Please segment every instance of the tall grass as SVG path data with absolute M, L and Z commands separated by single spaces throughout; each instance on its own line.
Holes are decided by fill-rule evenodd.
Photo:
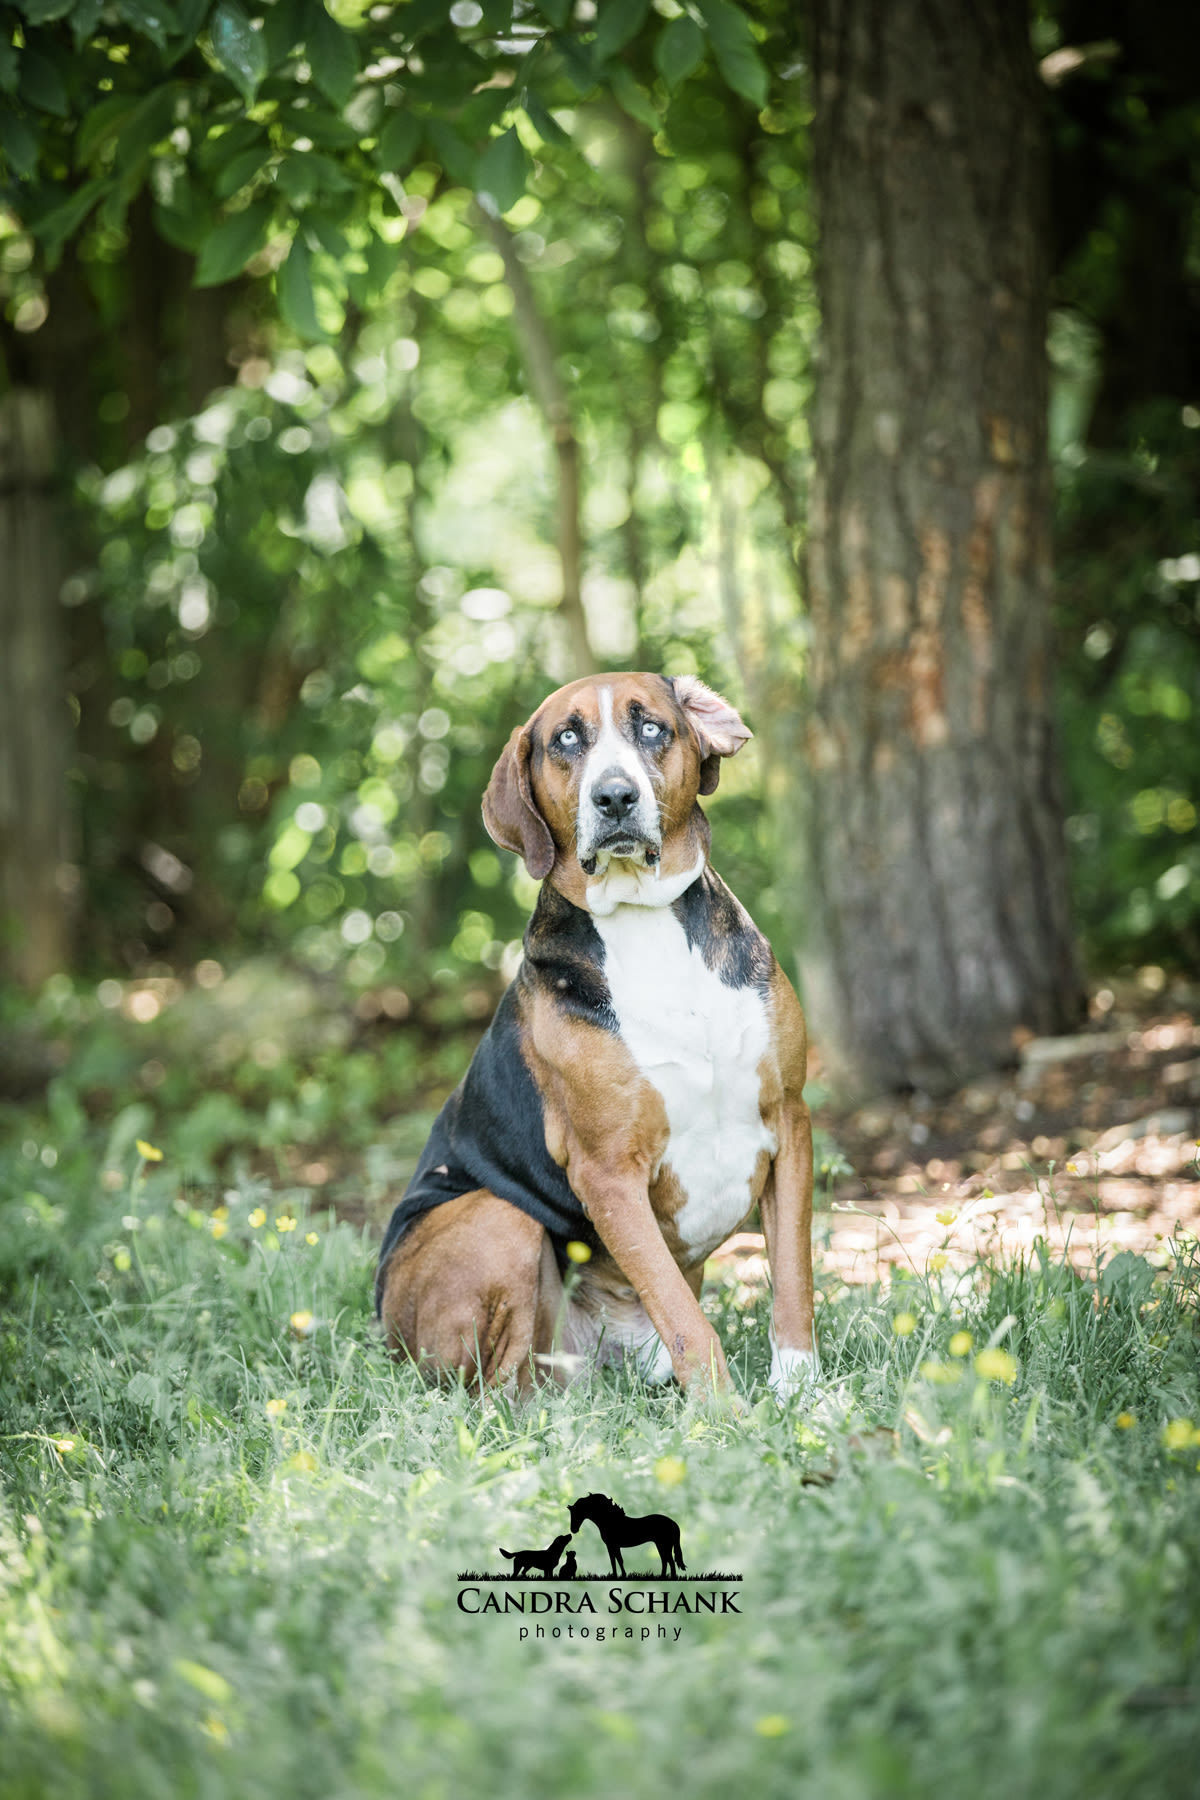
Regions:
M 0 1794 L 9 1797 L 372 1796 L 705 1795 L 806 1796 L 1182 1796 L 1196 1792 L 1200 1729 L 1200 1457 L 1196 1245 L 1173 1244 L 1164 1272 L 1126 1256 L 1086 1282 L 1040 1250 L 1031 1260 L 916 1277 L 884 1293 L 825 1284 L 822 1398 L 787 1414 L 765 1397 L 765 1303 L 718 1287 L 708 1297 L 748 1407 L 735 1415 L 612 1374 L 524 1405 L 430 1390 L 386 1359 L 369 1315 L 372 1246 L 359 1234 L 240 1179 L 216 1211 L 180 1195 L 169 1168 L 127 1153 L 115 1192 L 82 1134 L 49 1170 L 13 1144 L 0 1156 Z M 544 1544 L 565 1528 L 566 1502 L 599 1488 L 633 1511 L 667 1510 L 680 1521 L 688 1568 L 739 1570 L 738 1615 L 671 1617 L 679 1641 L 657 1636 L 659 1620 L 599 1612 L 520 1641 L 530 1619 L 467 1616 L 456 1608 L 459 1569 L 504 1567 L 496 1547 Z

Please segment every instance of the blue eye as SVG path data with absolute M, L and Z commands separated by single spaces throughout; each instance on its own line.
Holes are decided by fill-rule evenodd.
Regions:
M 641 731 L 642 738 L 653 739 L 659 737 L 662 733 L 662 727 L 657 723 L 650 721 L 646 721 L 642 724 Z
M 559 733 L 556 741 L 559 746 L 566 748 L 574 747 L 578 742 L 578 734 L 572 729 L 568 728 Z

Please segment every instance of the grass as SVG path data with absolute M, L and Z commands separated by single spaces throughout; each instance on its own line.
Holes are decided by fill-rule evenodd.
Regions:
M 1174 1796 L 1194 1793 L 1200 1730 L 1200 1420 L 1196 1245 L 1174 1244 L 1165 1272 L 1127 1256 L 1087 1283 L 1048 1257 L 897 1282 L 889 1292 L 828 1287 L 820 1321 L 827 1391 L 819 1407 L 783 1413 L 763 1395 L 767 1343 L 762 1302 L 718 1287 L 707 1298 L 750 1406 L 740 1417 L 613 1375 L 521 1405 L 429 1390 L 385 1358 L 370 1317 L 371 1243 L 243 1175 L 221 1192 L 181 1194 L 170 1161 L 144 1163 L 133 1145 L 99 1146 L 85 1120 L 66 1121 L 50 1168 L 25 1117 L 0 1143 L 0 1796 L 81 1796 L 496 1797 L 753 1793 L 848 1800 L 856 1796 Z M 688 1568 L 737 1571 L 736 1614 L 608 1614 L 608 1585 L 593 1586 L 596 1616 L 469 1616 L 458 1609 L 458 1570 L 502 1568 L 496 1546 L 543 1545 L 564 1529 L 567 1501 L 600 1488 L 632 1512 L 666 1511 L 680 1521 Z M 605 1566 L 598 1539 L 583 1527 L 580 1566 Z M 700 1590 L 648 1583 L 667 1597 Z

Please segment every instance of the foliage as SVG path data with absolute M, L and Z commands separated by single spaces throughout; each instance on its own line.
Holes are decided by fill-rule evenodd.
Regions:
M 1036 1789 L 1050 1796 L 1189 1793 L 1194 1777 L 1200 1551 L 1195 1245 L 1176 1244 L 1166 1273 L 1125 1256 L 1088 1282 L 1048 1258 L 914 1278 L 886 1294 L 824 1282 L 820 1318 L 828 1397 L 815 1412 L 787 1415 L 761 1396 L 767 1349 L 761 1302 L 720 1287 L 706 1297 L 753 1410 L 737 1419 L 613 1376 L 521 1406 L 429 1392 L 385 1359 L 368 1322 L 371 1248 L 359 1235 L 242 1176 L 216 1203 L 178 1188 L 174 1124 L 139 1152 L 135 1120 L 104 1157 L 112 1177 L 97 1192 L 97 1141 L 89 1128 L 25 1117 L 0 1147 L 0 1454 L 4 1597 L 0 1618 L 0 1791 L 7 1795 L 268 1792 L 377 1795 L 405 1786 L 428 1795 L 486 1784 L 499 1794 L 656 1793 L 674 1777 L 704 1796 L 747 1781 L 762 1793 L 920 1793 L 949 1782 L 986 1796 Z M 740 1570 L 739 1617 L 688 1619 L 680 1642 L 516 1638 L 517 1620 L 466 1619 L 454 1606 L 458 1570 L 493 1564 L 496 1543 L 549 1541 L 567 1499 L 596 1486 L 680 1519 L 689 1566 Z

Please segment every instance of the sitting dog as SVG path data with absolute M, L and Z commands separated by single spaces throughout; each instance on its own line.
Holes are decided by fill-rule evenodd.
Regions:
M 545 1371 L 567 1380 L 590 1363 L 633 1357 L 646 1377 L 726 1389 L 731 1384 L 720 1342 L 698 1304 L 705 1259 L 759 1206 L 773 1283 L 770 1386 L 781 1399 L 803 1387 L 815 1369 L 811 1251 L 812 1139 L 805 1100 L 806 1034 L 802 1008 L 768 944 L 708 861 L 710 830 L 697 799 L 717 789 L 721 763 L 751 736 L 734 709 L 696 678 L 630 674 L 589 677 L 557 690 L 511 736 L 484 795 L 483 820 L 496 843 L 520 854 L 542 890 L 525 935 L 523 960 L 463 1081 L 444 1106 L 383 1241 L 376 1286 L 377 1305 L 390 1346 L 430 1372 L 526 1388 Z M 563 1271 L 584 1262 L 565 1300 Z
M 578 1575 L 577 1557 L 572 1549 L 567 1554 L 558 1573 L 558 1578 L 563 1580 L 574 1578 Z
M 567 1533 L 556 1538 L 545 1551 L 525 1550 L 512 1553 L 500 1546 L 500 1554 L 513 1563 L 512 1573 L 514 1577 L 522 1577 L 533 1571 L 539 1571 L 544 1579 L 552 1576 L 559 1557 L 570 1540 L 571 1533 Z

